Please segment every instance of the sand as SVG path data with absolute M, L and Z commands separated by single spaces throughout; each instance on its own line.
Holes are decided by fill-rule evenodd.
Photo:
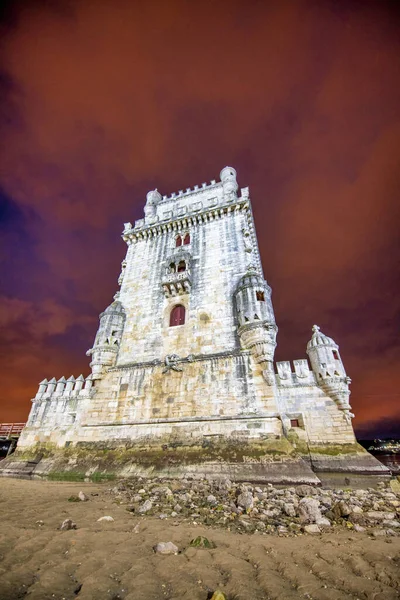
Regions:
M 176 524 L 173 519 L 162 520 L 156 517 L 138 516 L 128 512 L 126 506 L 115 504 L 107 491 L 111 484 L 94 484 L 36 481 L 0 478 L 0 600 L 14 600 L 27 597 L 31 600 L 63 599 L 94 600 L 206 600 L 219 587 L 229 600 L 305 599 L 326 600 L 355 599 L 388 600 L 400 598 L 400 537 L 372 537 L 367 533 L 348 532 L 343 529 L 315 536 L 307 535 L 280 537 L 273 535 L 233 533 L 225 529 L 196 525 L 192 522 Z M 175 543 L 180 552 L 172 555 L 158 555 L 152 547 L 162 541 Z M 216 549 L 192 548 L 189 541 L 201 534 L 216 544 Z M 60 524 L 69 517 L 77 524 L 77 530 L 59 531 Z M 89 497 L 89 502 L 69 502 L 68 498 L 81 490 Z M 104 515 L 113 516 L 114 522 L 96 522 Z

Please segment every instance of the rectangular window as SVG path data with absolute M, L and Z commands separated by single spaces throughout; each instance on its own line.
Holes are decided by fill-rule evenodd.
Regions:
M 291 419 L 290 422 L 291 428 L 298 428 L 299 426 L 299 420 L 297 419 Z
M 335 360 L 339 360 L 339 355 L 337 351 L 335 350 L 333 350 L 333 356 Z
M 264 302 L 265 300 L 264 292 L 260 291 L 257 291 L 256 293 L 256 297 L 257 301 L 261 301 Z

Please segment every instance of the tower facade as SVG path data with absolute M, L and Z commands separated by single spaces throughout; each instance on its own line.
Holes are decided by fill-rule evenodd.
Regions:
M 142 453 L 149 448 L 203 448 L 228 446 L 247 447 L 247 463 L 257 463 L 258 473 L 272 468 L 270 449 L 294 457 L 293 453 L 310 455 L 311 449 L 333 446 L 355 446 L 349 400 L 349 382 L 336 343 L 315 326 L 307 348 L 311 369 L 306 358 L 274 365 L 277 331 L 270 288 L 263 274 L 248 188 L 238 189 L 236 170 L 225 166 L 219 179 L 165 196 L 155 190 L 148 193 L 143 218 L 133 223 L 125 223 L 122 237 L 128 248 L 118 280 L 119 288 L 111 304 L 100 316 L 100 325 L 89 353 L 92 373 L 87 377 L 43 380 L 35 397 L 28 423 L 19 442 L 21 449 L 47 443 L 59 448 L 85 444 L 89 448 L 125 445 L 140 447 Z M 249 477 L 248 466 L 241 473 Z M 260 452 L 269 458 L 261 461 Z

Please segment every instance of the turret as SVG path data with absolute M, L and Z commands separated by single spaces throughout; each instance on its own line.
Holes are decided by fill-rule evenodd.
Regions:
M 238 332 L 243 347 L 251 351 L 257 363 L 262 364 L 264 377 L 269 385 L 273 385 L 275 380 L 273 364 L 276 341 L 277 329 L 271 299 L 271 289 L 261 275 L 259 275 L 254 267 L 249 267 L 248 271 L 239 281 L 235 294 L 235 301 L 238 321 L 239 325 Z
M 236 196 L 238 188 L 236 177 L 237 174 L 235 169 L 232 167 L 226 167 L 222 169 L 220 175 L 221 181 L 223 185 L 223 189 L 224 195 L 227 199 L 234 199 Z
M 333 339 L 322 333 L 317 325 L 314 325 L 312 329 L 313 333 L 311 339 L 307 345 L 307 351 L 318 385 L 324 389 L 324 391 L 336 401 L 340 409 L 347 411 L 351 409 L 349 402 L 350 391 L 349 386 L 351 380 L 346 374 L 339 352 L 339 346 L 335 343 Z
M 104 312 L 100 314 L 100 325 L 95 340 L 93 348 L 87 351 L 88 356 L 92 355 L 92 362 L 90 363 L 93 379 L 101 378 L 104 372 L 106 367 L 110 367 L 115 365 L 124 327 L 125 319 L 125 311 L 120 301 L 114 301 Z
M 144 208 L 145 218 L 152 217 L 156 216 L 157 203 L 163 198 L 156 188 L 155 190 L 148 192 L 146 196 L 146 204 Z

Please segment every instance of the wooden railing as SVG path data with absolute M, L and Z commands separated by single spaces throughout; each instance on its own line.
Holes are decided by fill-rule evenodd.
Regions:
M 0 423 L 0 438 L 4 438 L 16 437 L 20 435 L 26 423 Z

